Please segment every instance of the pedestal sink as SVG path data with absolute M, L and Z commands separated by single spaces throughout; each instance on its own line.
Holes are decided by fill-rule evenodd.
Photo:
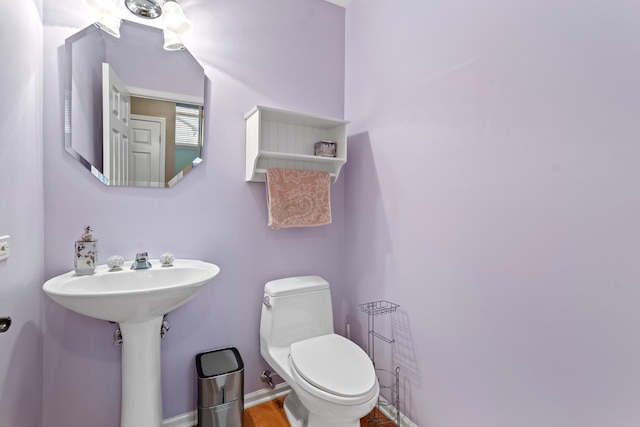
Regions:
M 69 309 L 87 316 L 119 323 L 123 339 L 122 350 L 122 390 L 121 427 L 161 427 L 163 421 L 161 390 L 160 355 L 160 332 L 163 316 L 191 299 L 220 272 L 219 267 L 213 264 L 196 260 L 177 259 L 171 267 L 161 267 L 159 260 L 151 260 L 152 269 L 130 270 L 128 262 L 122 271 L 110 271 L 106 265 L 98 266 L 92 276 L 78 276 L 72 271 L 50 279 L 43 286 L 44 292 L 56 302 Z

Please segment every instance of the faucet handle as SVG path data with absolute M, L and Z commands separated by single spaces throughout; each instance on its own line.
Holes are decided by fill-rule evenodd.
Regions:
M 118 255 L 113 255 L 115 256 L 110 256 L 107 261 L 107 266 L 109 267 L 109 271 L 118 271 L 123 269 L 121 268 L 124 263 L 124 259 L 123 257 Z
M 175 259 L 175 256 L 171 253 L 164 253 L 160 258 L 161 266 L 164 267 L 169 267 L 173 266 L 173 263 Z

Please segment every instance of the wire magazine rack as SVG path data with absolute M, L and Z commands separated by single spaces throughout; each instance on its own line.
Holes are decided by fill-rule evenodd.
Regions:
M 376 410 L 371 413 L 367 420 L 367 426 L 400 425 L 400 391 L 399 387 L 400 373 L 400 366 L 395 367 L 395 372 L 375 367 L 375 347 L 376 339 L 379 339 L 388 344 L 393 344 L 396 340 L 385 337 L 375 331 L 375 317 L 393 313 L 400 305 L 384 300 L 380 300 L 359 305 L 361 311 L 367 313 L 368 317 L 368 329 L 367 352 L 374 365 L 378 379 L 381 391 L 381 395 L 376 406 Z M 391 396 L 390 402 L 382 399 L 382 391 L 388 390 Z M 383 411 L 396 417 L 392 421 L 383 415 Z

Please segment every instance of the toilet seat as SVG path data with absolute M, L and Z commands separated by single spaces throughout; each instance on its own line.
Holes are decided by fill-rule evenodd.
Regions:
M 290 347 L 290 362 L 293 374 L 300 386 L 309 392 L 330 401 L 342 404 L 358 404 L 370 399 L 378 390 L 377 380 L 372 362 L 366 353 L 353 342 L 341 336 L 334 334 L 329 334 L 293 343 Z

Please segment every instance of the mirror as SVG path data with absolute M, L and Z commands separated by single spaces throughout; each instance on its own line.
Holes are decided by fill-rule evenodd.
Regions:
M 205 77 L 203 68 L 187 50 L 167 51 L 163 49 L 163 33 L 160 29 L 123 20 L 120 28 L 121 38 L 114 38 L 92 25 L 69 37 L 65 43 L 65 99 L 64 113 L 65 149 L 103 183 L 110 186 L 171 187 L 202 161 Z

